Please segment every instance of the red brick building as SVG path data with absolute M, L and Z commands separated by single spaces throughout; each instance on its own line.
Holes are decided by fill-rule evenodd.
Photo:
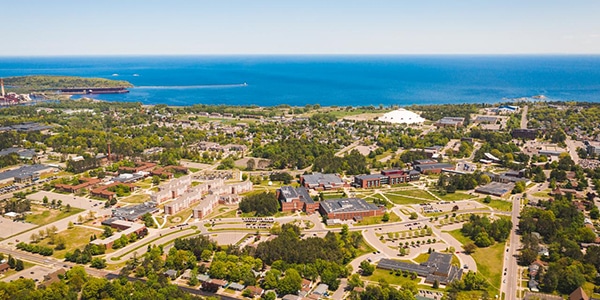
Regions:
M 382 216 L 386 211 L 385 207 L 379 207 L 373 204 L 367 203 L 365 200 L 356 198 L 344 198 L 340 199 L 333 199 L 320 202 L 319 210 L 322 215 L 327 216 L 328 219 L 333 219 L 348 220 L 376 216 Z
M 276 191 L 276 196 L 281 205 L 281 211 L 286 212 L 303 211 L 310 214 L 316 212 L 319 208 L 319 203 L 314 201 L 310 196 L 307 189 L 304 187 L 294 188 L 290 186 L 284 186 Z

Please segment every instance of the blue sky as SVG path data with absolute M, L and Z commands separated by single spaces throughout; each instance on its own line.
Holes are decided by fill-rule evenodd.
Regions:
M 4 1 L 1 5 L 3 29 L 0 56 L 49 55 L 224 54 L 547 54 L 600 54 L 600 1 L 510 0 L 501 1 L 473 0 L 377 0 L 365 1 L 343 0 L 307 0 L 297 1 L 275 0 L 125 0 L 79 1 L 57 0 L 24 0 L 20 1 Z

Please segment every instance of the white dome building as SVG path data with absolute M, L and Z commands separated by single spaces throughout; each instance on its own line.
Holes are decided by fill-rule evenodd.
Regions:
M 387 122 L 391 123 L 400 124 L 422 124 L 426 120 L 419 115 L 411 111 L 401 108 L 396 110 L 389 112 L 378 118 L 379 121 Z

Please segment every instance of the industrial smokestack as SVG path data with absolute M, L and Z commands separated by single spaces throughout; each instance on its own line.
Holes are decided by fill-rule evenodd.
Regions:
M 5 95 L 4 82 L 2 78 L 0 78 L 1 94 L 1 95 L 4 99 Z

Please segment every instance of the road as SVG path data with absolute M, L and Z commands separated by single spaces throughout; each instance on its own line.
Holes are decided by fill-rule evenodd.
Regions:
M 568 136 L 566 137 L 565 143 L 567 147 L 567 150 L 575 164 L 575 165 L 579 165 L 580 160 L 579 156 L 577 152 L 577 148 L 581 148 L 585 149 L 586 148 L 584 143 L 580 141 L 576 141 L 570 138 L 572 137 Z
M 521 200 L 522 194 L 512 196 L 513 208 L 511 218 L 513 225 L 509 238 L 509 242 L 504 254 L 503 268 L 504 272 L 502 277 L 501 290 L 500 288 L 501 293 L 505 293 L 505 299 L 518 299 L 519 297 L 518 291 L 519 283 L 519 269 L 517 263 L 517 258 L 520 247 L 520 239 L 517 234 L 517 230 L 521 206 Z
M 527 125 L 528 121 L 527 119 L 528 107 L 527 105 L 522 109 L 522 113 L 520 127 L 522 129 L 527 129 Z

